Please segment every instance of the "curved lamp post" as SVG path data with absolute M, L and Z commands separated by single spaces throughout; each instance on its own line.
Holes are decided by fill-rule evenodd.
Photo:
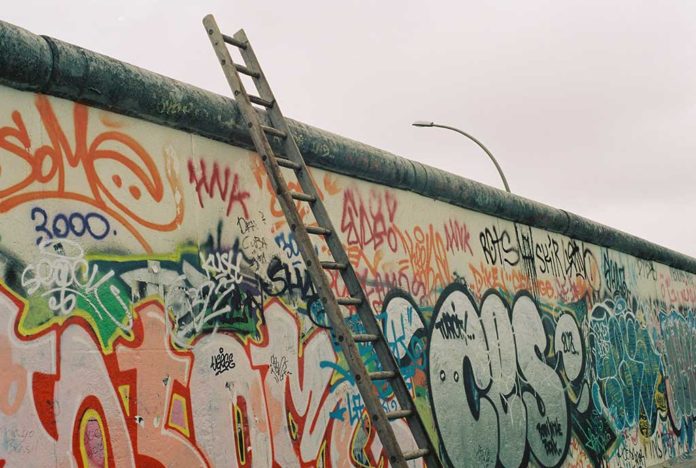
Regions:
M 505 187 L 506 191 L 509 193 L 511 193 L 508 183 L 504 174 L 500 166 L 497 161 L 489 150 L 477 139 L 471 135 L 457 128 L 445 125 L 437 124 L 433 122 L 429 121 L 416 121 L 411 125 L 418 127 L 437 127 L 451 130 L 461 134 L 468 138 L 477 144 L 488 156 L 494 164 L 498 171 Z

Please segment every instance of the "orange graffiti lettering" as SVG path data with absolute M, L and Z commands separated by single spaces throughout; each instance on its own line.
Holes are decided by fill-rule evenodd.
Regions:
M 452 281 L 446 250 L 441 234 L 435 231 L 433 226 L 429 225 L 426 231 L 419 226 L 415 227 L 412 233 L 395 229 L 408 257 L 408 263 L 413 274 L 414 282 L 422 282 L 427 294 L 434 293 L 436 288 L 442 288 Z
M 17 411 L 23 400 L 26 390 L 26 372 L 24 368 L 18 364 L 14 363 L 12 359 L 12 350 L 8 339 L 5 335 L 0 335 L 0 411 L 8 415 L 12 415 Z M 11 390 L 14 386 L 14 394 L 11 398 Z
M 0 161 L 0 173 L 12 174 L 11 181 L 0 185 L 0 213 L 7 212 L 28 202 L 49 199 L 59 199 L 83 202 L 101 210 L 119 222 L 150 252 L 150 247 L 135 225 L 158 231 L 170 231 L 175 229 L 183 220 L 183 200 L 179 183 L 170 156 L 166 165 L 166 175 L 175 205 L 175 212 L 169 221 L 160 222 L 149 219 L 148 205 L 162 203 L 165 196 L 165 188 L 158 169 L 149 153 L 133 138 L 119 131 L 104 131 L 92 138 L 88 137 L 88 108 L 79 104 L 73 106 L 73 140 L 69 140 L 58 119 L 47 96 L 37 95 L 35 105 L 50 142 L 35 149 L 20 111 L 11 112 L 14 125 L 0 128 L 0 149 L 7 151 Z M 110 168 L 110 178 L 103 172 Z
M 272 184 L 264 166 L 259 157 L 255 157 L 252 170 L 258 187 L 263 188 L 265 182 L 265 187 L 271 197 L 269 207 L 272 217 L 276 219 L 273 225 L 273 230 L 276 231 L 288 223 L 287 222 Z M 324 177 L 323 181 L 324 185 L 324 189 L 330 196 L 340 190 L 330 177 Z M 296 201 L 295 205 L 301 219 L 303 220 L 311 212 L 306 203 Z M 303 191 L 298 182 L 294 181 L 287 181 L 287 186 L 290 191 L 302 192 Z M 325 197 L 324 193 L 310 172 L 310 176 L 319 196 L 320 200 L 324 201 Z M 307 224 L 312 226 L 312 223 Z

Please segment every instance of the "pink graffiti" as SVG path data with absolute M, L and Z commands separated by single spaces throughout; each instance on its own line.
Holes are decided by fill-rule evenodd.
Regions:
M 396 252 L 398 247 L 396 234 L 394 228 L 394 220 L 398 205 L 395 197 L 387 191 L 382 192 L 372 191 L 366 203 L 355 189 L 345 189 L 344 194 L 343 212 L 341 219 L 341 231 L 346 234 L 348 244 L 356 244 L 362 247 L 371 245 L 374 249 L 378 248 L 386 241 L 392 252 Z

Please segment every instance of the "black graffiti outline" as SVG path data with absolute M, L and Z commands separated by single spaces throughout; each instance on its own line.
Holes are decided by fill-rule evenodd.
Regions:
M 510 319 L 512 319 L 512 313 L 513 307 L 521 297 L 526 297 L 531 300 L 540 316 L 542 323 L 544 315 L 540 311 L 538 302 L 529 291 L 519 291 L 509 303 L 496 289 L 489 289 L 482 296 L 479 303 L 466 286 L 453 282 L 442 291 L 433 309 L 433 313 L 427 326 L 428 330 L 428 354 L 426 376 L 430 409 L 440 441 L 440 451 L 450 466 L 455 466 L 444 445 L 441 431 L 434 404 L 430 368 L 430 349 L 432 336 L 435 331 L 434 325 L 444 303 L 452 292 L 461 292 L 470 300 L 478 319 L 481 317 L 481 306 L 489 295 L 495 295 L 500 298 Z M 563 393 L 566 405 L 565 441 L 558 462 L 550 468 L 560 467 L 567 456 L 570 448 L 572 425 L 572 412 L 573 404 L 569 399 L 564 385 Z M 532 456 L 539 465 L 544 466 L 541 462 L 532 452 L 529 440 L 526 422 L 525 423 L 524 449 L 520 466 L 527 466 Z M 518 361 L 516 362 L 517 374 L 514 390 L 517 394 L 520 398 L 525 390 L 521 382 L 527 383 Z M 476 405 L 472 405 L 469 388 L 466 391 L 467 407 L 474 418 L 478 420 L 479 416 Z M 545 330 L 546 344 L 544 351 L 535 346 L 535 351 L 538 356 L 547 356 L 552 342 Z M 492 403 L 487 394 L 493 383 L 492 379 L 485 389 L 477 389 L 479 399 L 485 398 Z M 547 362 L 547 366 L 557 374 L 563 383 L 565 372 L 561 374 L 557 371 L 556 366 L 551 366 Z M 489 343 L 485 328 L 481 327 L 487 350 L 490 350 Z M 498 420 L 499 416 L 497 405 L 491 404 Z M 518 348 L 513 328 L 513 337 L 516 353 Z M 500 440 L 500 433 L 498 433 L 498 448 L 504 442 Z M 500 464 L 499 454 L 500 448 L 496 457 L 496 464 Z M 529 388 L 528 392 L 535 394 L 534 388 Z M 466 359 L 463 363 L 466 372 Z M 586 365 L 583 361 L 583 373 Z M 464 375 L 462 379 L 464 385 Z

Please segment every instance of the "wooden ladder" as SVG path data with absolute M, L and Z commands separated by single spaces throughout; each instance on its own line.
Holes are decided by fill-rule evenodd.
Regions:
M 305 263 L 330 323 L 336 340 L 340 345 L 361 395 L 372 423 L 393 466 L 405 467 L 408 460 L 423 458 L 429 467 L 442 466 L 394 358 L 324 205 L 319 196 L 294 138 L 273 94 L 244 31 L 240 30 L 232 36 L 221 34 L 213 16 L 208 14 L 202 21 L 238 105 L 247 123 L 254 145 L 264 164 Z M 389 421 L 405 419 L 419 448 L 404 453 Z M 401 409 L 384 412 L 374 381 L 389 382 Z M 371 344 L 381 365 L 380 370 L 368 372 L 356 343 Z M 366 332 L 358 334 L 353 333 L 345 321 L 341 307 L 355 307 Z M 349 292 L 348 297 L 338 297 L 333 293 L 325 270 L 338 270 Z M 333 261 L 320 261 L 309 235 L 324 237 Z M 305 226 L 296 207 L 296 201 L 308 203 L 319 226 Z M 282 168 L 292 169 L 302 191 L 298 192 L 289 190 Z M 247 94 L 239 74 L 250 76 L 257 90 L 258 96 Z M 280 138 L 283 143 L 283 155 L 276 155 L 269 142 L 268 135 Z M 226 44 L 238 47 L 245 65 L 234 63 Z M 266 110 L 271 126 L 261 124 L 254 104 Z

